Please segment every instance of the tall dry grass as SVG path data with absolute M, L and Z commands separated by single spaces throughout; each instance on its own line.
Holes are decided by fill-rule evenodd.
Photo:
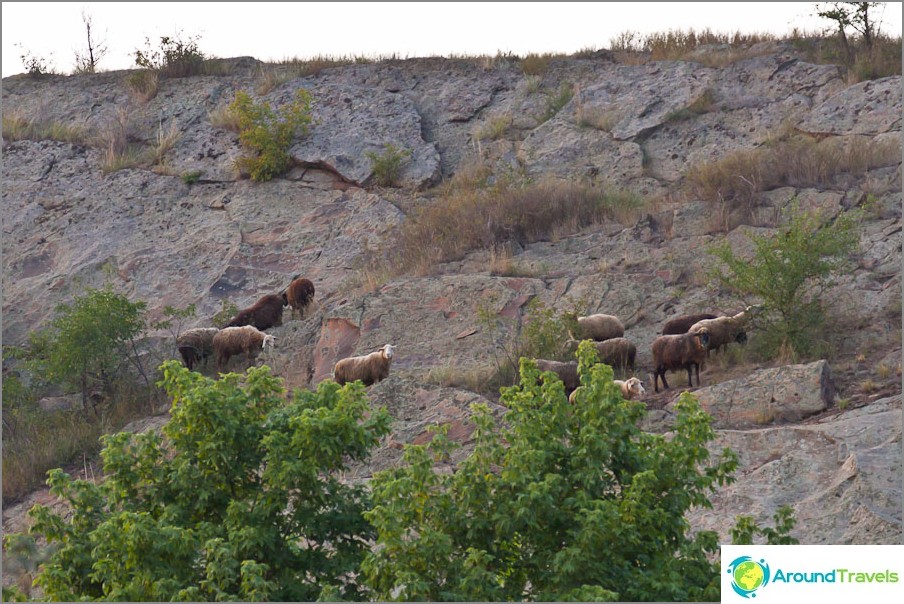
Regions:
M 19 108 L 4 109 L 2 117 L 2 138 L 7 141 L 26 140 L 53 140 L 77 144 L 84 143 L 86 139 L 86 133 L 83 127 L 54 120 L 50 120 L 44 117 L 45 111 L 40 107 L 31 117 Z

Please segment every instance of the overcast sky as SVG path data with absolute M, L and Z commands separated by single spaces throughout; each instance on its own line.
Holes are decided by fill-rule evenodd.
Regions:
M 134 68 L 134 50 L 145 48 L 145 38 L 150 38 L 155 50 L 162 35 L 200 36 L 199 49 L 206 54 L 219 57 L 251 56 L 265 61 L 296 57 L 398 54 L 402 57 L 495 54 L 500 51 L 518 54 L 553 52 L 571 53 L 586 48 L 608 48 L 613 37 L 628 30 L 643 33 L 709 28 L 717 32 L 730 32 L 786 34 L 794 26 L 811 32 L 831 24 L 814 16 L 814 2 L 780 3 L 731 2 L 641 3 L 634 2 L 562 3 L 528 2 L 520 3 L 250 3 L 2 2 L 2 76 L 25 72 L 20 56 L 23 48 L 61 72 L 72 72 L 75 51 L 85 47 L 85 32 L 81 16 L 83 9 L 92 15 L 97 40 L 106 40 L 109 51 L 98 66 L 105 70 Z M 900 36 L 902 28 L 902 2 L 888 2 L 880 11 L 883 32 Z

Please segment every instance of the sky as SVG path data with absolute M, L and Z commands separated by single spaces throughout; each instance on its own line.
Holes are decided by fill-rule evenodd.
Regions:
M 115 2 L 2 2 L 2 77 L 25 72 L 21 56 L 25 50 L 59 72 L 72 73 L 76 51 L 86 49 L 82 10 L 92 16 L 95 39 L 105 41 L 109 51 L 99 64 L 100 70 L 134 69 L 134 50 L 147 48 L 145 41 L 149 37 L 152 49 L 158 49 L 160 36 L 181 35 L 183 40 L 199 35 L 198 47 L 205 55 L 220 57 L 252 56 L 263 61 L 319 56 L 384 56 L 396 53 L 399 57 L 466 55 L 495 55 L 499 51 L 517 54 L 556 52 L 570 54 L 579 50 L 608 48 L 612 39 L 626 31 L 646 33 L 709 28 L 718 33 L 732 32 L 786 34 L 794 27 L 810 32 L 828 27 L 832 22 L 814 16 L 814 2 L 695 2 L 675 3 L 653 2 L 381 2 L 201 3 Z M 880 8 L 881 30 L 891 35 L 902 35 L 902 2 L 889 2 Z

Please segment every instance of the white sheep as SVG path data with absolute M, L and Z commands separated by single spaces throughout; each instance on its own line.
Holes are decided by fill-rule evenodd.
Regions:
M 635 377 L 632 377 L 627 380 L 613 380 L 613 383 L 620 388 L 623 396 L 627 400 L 637 400 L 645 394 L 645 390 L 639 378 Z
M 376 383 L 388 377 L 395 346 L 388 344 L 378 350 L 367 355 L 346 358 L 340 360 L 334 365 L 333 378 L 339 385 L 359 380 L 366 386 Z
M 728 344 L 733 342 L 744 343 L 748 339 L 745 330 L 745 326 L 751 307 L 747 307 L 745 310 L 733 316 L 724 316 L 711 319 L 700 320 L 691 326 L 687 333 L 695 333 L 704 328 L 709 331 L 709 341 L 707 353 L 711 350 L 717 350 L 726 348 Z
M 624 336 L 624 325 L 618 318 L 612 315 L 604 314 L 595 314 L 576 318 L 578 334 L 570 334 L 573 339 L 580 340 L 589 339 L 597 342 Z
M 633 377 L 625 381 L 619 380 L 613 380 L 614 384 L 619 387 L 623 398 L 626 400 L 637 400 L 646 393 L 639 378 Z M 578 392 L 582 390 L 585 386 L 578 386 L 569 396 L 569 403 L 574 404 L 577 398 Z
M 213 347 L 218 371 L 223 372 L 230 358 L 235 355 L 245 353 L 252 362 L 256 358 L 257 354 L 268 345 L 272 348 L 275 342 L 275 336 L 263 333 L 254 326 L 247 325 L 239 327 L 227 327 L 219 331 L 213 338 Z

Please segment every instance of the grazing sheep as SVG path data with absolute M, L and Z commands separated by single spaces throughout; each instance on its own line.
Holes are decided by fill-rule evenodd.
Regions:
M 176 340 L 177 347 L 185 365 L 190 371 L 193 370 L 195 364 L 200 362 L 213 353 L 213 341 L 214 337 L 220 330 L 216 328 L 196 328 L 183 331 Z
M 378 382 L 388 377 L 395 346 L 388 344 L 378 350 L 367 355 L 346 358 L 340 360 L 335 364 L 333 372 L 333 379 L 340 385 L 360 379 L 364 385 L 368 386 Z
M 285 290 L 281 294 L 284 305 L 288 305 L 291 309 L 290 316 L 294 315 L 295 311 L 298 311 L 299 317 L 303 318 L 304 312 L 313 300 L 315 293 L 315 289 L 313 283 L 309 280 L 305 278 L 295 278 Z
M 699 369 L 708 349 L 709 339 L 708 329 L 704 327 L 693 333 L 659 336 L 653 341 L 652 346 L 654 373 L 654 390 L 658 393 L 658 379 L 661 377 L 665 389 L 669 388 L 665 376 L 666 370 L 676 370 L 684 367 L 688 373 L 689 388 L 693 386 L 691 369 L 695 366 L 698 387 L 700 383 Z
M 616 337 L 600 342 L 596 342 L 595 345 L 599 356 L 600 362 L 610 365 L 613 369 L 620 368 L 623 372 L 629 370 L 633 372 L 635 368 L 636 345 L 627 339 L 622 337 Z
M 283 308 L 285 305 L 283 296 L 278 294 L 269 294 L 262 297 L 251 306 L 240 311 L 225 327 L 237 327 L 250 325 L 262 331 L 272 327 L 282 325 L 282 320 Z
M 639 378 L 636 377 L 632 377 L 625 381 L 619 380 L 613 380 L 613 383 L 620 388 L 623 396 L 627 400 L 636 400 L 645 394 L 645 390 Z
M 268 345 L 272 348 L 275 342 L 275 336 L 263 333 L 255 327 L 250 325 L 236 327 L 228 327 L 221 330 L 213 337 L 213 346 L 218 372 L 222 372 L 226 367 L 231 357 L 243 353 L 247 355 L 250 361 L 254 360 L 259 352 Z
M 729 343 L 735 342 L 740 343 L 746 342 L 747 338 L 744 328 L 750 307 L 733 316 L 726 316 L 703 320 L 699 321 L 691 326 L 688 331 L 692 333 L 704 328 L 708 330 L 710 335 L 707 353 L 711 350 L 725 349 Z
M 692 326 L 699 321 L 718 318 L 717 316 L 709 313 L 698 313 L 700 314 L 682 315 L 668 320 L 663 326 L 662 331 L 662 335 L 674 335 L 687 333 Z
M 602 314 L 595 314 L 582 317 L 577 317 L 578 337 L 573 334 L 570 334 L 572 338 L 579 340 L 590 339 L 596 341 L 603 341 L 614 338 L 621 337 L 624 335 L 624 325 L 618 318 L 612 315 Z
M 566 393 L 573 392 L 579 385 L 579 379 L 577 371 L 577 361 L 563 362 L 548 360 L 536 359 L 537 368 L 541 371 L 550 371 L 556 374 L 563 383 Z
M 613 383 L 620 388 L 622 395 L 625 400 L 636 400 L 645 394 L 645 390 L 639 378 L 633 377 L 625 381 L 619 380 L 613 380 Z M 569 396 L 569 403 L 574 404 L 579 392 L 584 386 L 578 386 Z

